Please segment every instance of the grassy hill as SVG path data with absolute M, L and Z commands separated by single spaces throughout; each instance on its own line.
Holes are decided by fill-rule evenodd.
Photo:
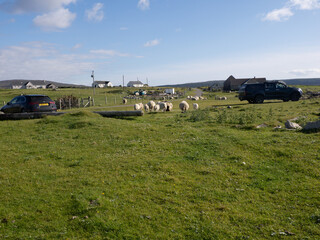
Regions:
M 197 102 L 202 110 L 181 113 L 177 107 L 180 100 L 174 100 L 174 112 L 148 113 L 142 117 L 117 119 L 105 118 L 90 112 L 96 109 L 132 110 L 132 106 L 117 107 L 104 106 L 102 97 L 100 107 L 70 111 L 62 116 L 33 120 L 0 122 L 0 203 L 0 239 L 283 239 L 290 236 L 290 239 L 320 239 L 320 178 L 320 133 L 283 130 L 285 120 L 300 117 L 299 122 L 302 126 L 305 122 L 319 119 L 319 99 L 302 100 L 297 102 L 268 101 L 263 104 L 249 104 L 240 101 L 231 93 L 226 101 L 214 100 L 214 95 L 207 95 L 208 100 Z M 17 90 L 1 90 L 0 96 L 10 96 L 20 92 Z M 259 129 L 255 127 L 263 123 L 268 127 Z M 100 92 L 102 96 L 116 93 Z M 282 129 L 273 129 L 280 124 Z M 46 90 L 37 90 L 41 93 Z

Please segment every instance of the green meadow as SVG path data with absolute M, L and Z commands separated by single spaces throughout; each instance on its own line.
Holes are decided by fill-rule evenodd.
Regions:
M 303 126 L 306 122 L 318 120 L 320 115 L 320 98 L 301 100 L 297 102 L 267 101 L 263 104 L 249 104 L 238 100 L 235 93 L 204 93 L 208 100 L 197 101 L 201 110 L 193 110 L 189 100 L 190 110 L 182 114 L 177 105 L 184 98 L 173 100 L 174 108 L 172 112 L 145 113 L 143 117 L 117 118 L 104 118 L 92 112 L 96 110 L 133 110 L 132 104 L 140 101 L 134 100 L 123 106 L 120 99 L 128 93 L 119 88 L 99 90 L 95 93 L 96 107 L 67 110 L 65 115 L 40 119 L 0 122 L 0 239 L 311 239 L 320 239 L 320 131 L 306 132 L 298 130 L 286 130 L 284 124 L 288 119 L 299 118 L 297 122 Z M 61 89 L 56 91 L 42 90 L 0 90 L 0 104 L 22 93 L 37 93 L 49 95 L 52 99 L 71 94 L 77 97 L 92 96 L 92 89 Z M 215 96 L 227 96 L 228 100 L 224 101 L 215 100 Z M 302 87 L 305 93 L 307 89 L 318 91 L 320 87 Z M 192 95 L 192 91 L 186 91 L 186 95 Z M 256 128 L 263 123 L 263 128 Z M 142 100 L 145 104 L 149 99 Z

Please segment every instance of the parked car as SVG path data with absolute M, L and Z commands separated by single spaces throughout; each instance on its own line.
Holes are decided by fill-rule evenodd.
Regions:
M 5 113 L 12 113 L 31 112 L 48 112 L 57 111 L 57 108 L 55 102 L 45 95 L 22 95 L 14 98 L 4 106 L 2 107 L 0 111 L 4 112 Z
M 262 83 L 248 84 L 244 84 L 240 87 L 239 91 L 239 95 L 238 95 L 240 100 L 246 100 L 250 103 L 262 103 L 266 99 L 277 99 L 285 101 L 289 101 L 290 100 L 294 101 L 298 101 L 302 95 L 303 92 L 300 88 L 288 87 L 285 82 L 279 81 L 269 81 Z

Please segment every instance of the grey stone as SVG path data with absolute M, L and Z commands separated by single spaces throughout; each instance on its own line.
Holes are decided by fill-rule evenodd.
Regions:
M 261 124 L 256 127 L 257 128 L 264 128 L 269 126 L 265 124 Z
M 320 129 L 320 120 L 313 122 L 308 122 L 303 129 L 306 130 L 316 129 Z
M 293 122 L 292 122 L 288 120 L 285 124 L 285 127 L 288 129 L 298 129 L 299 130 L 303 128 L 298 124 Z

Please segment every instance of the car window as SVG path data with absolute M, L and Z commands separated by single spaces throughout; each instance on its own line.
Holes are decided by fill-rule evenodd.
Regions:
M 274 88 L 274 84 L 266 84 L 265 87 L 266 85 L 266 89 L 273 89 Z
M 38 101 L 44 102 L 48 102 L 53 101 L 47 96 L 32 96 L 30 100 L 32 102 L 40 102 Z
M 25 103 L 26 102 L 26 98 L 24 96 L 20 96 L 18 97 L 17 98 L 17 103 Z
M 282 89 L 287 87 L 285 85 L 281 83 L 277 83 L 276 86 L 277 89 Z
M 16 97 L 14 98 L 9 102 L 12 104 L 16 104 L 18 102 L 18 98 L 20 97 Z

